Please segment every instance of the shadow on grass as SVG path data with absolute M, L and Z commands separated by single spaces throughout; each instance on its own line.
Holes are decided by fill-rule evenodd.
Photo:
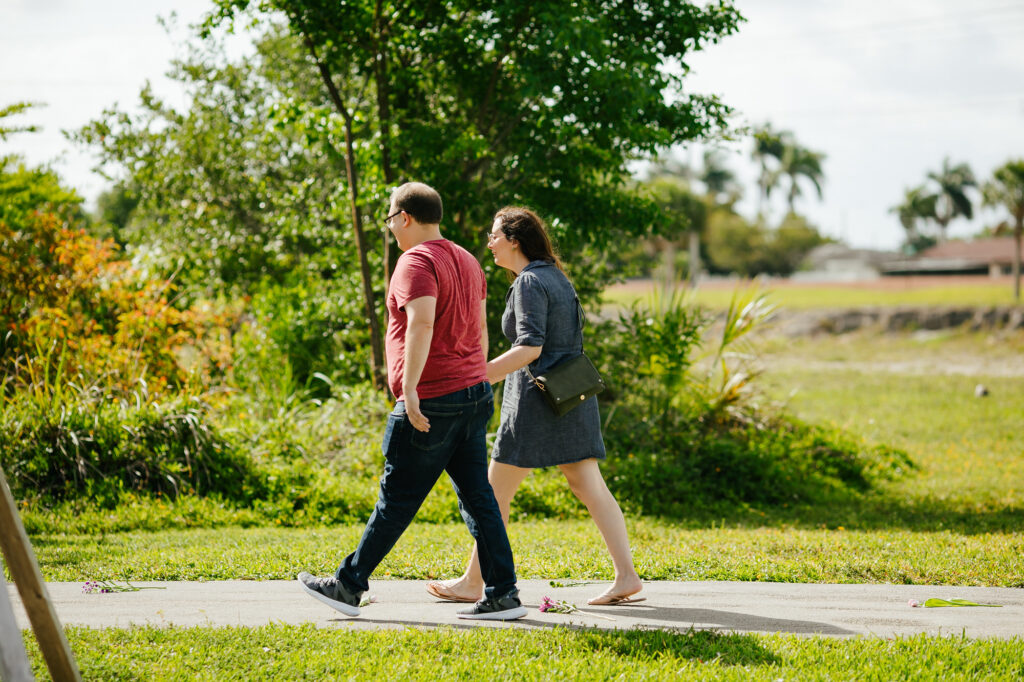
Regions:
M 903 499 L 879 493 L 861 497 L 851 497 L 830 502 L 789 507 L 768 506 L 757 508 L 715 503 L 698 508 L 693 515 L 686 518 L 659 517 L 666 521 L 694 527 L 705 527 L 709 524 L 722 523 L 733 526 L 752 527 L 785 525 L 790 527 L 810 529 L 843 527 L 847 530 L 880 530 L 885 529 L 927 532 L 947 531 L 967 535 L 1004 532 L 1018 532 L 1024 525 L 1024 505 L 988 506 L 964 500 L 942 500 L 931 498 Z
M 689 625 L 685 628 L 641 625 L 631 629 L 608 629 L 583 625 L 556 623 L 528 617 L 516 620 L 514 624 L 488 627 L 476 624 L 426 623 L 419 621 L 392 619 L 384 620 L 366 619 L 376 625 L 427 630 L 449 630 L 473 633 L 477 635 L 490 631 L 517 631 L 528 630 L 569 637 L 583 650 L 609 652 L 620 658 L 643 660 L 666 658 L 685 660 L 714 661 L 723 665 L 771 665 L 779 662 L 778 657 L 763 646 L 757 637 L 751 634 L 723 633 L 712 629 L 702 630 Z M 759 619 L 784 624 L 777 631 L 789 632 L 833 634 L 855 634 L 850 632 L 822 624 L 766 619 Z M 690 624 L 702 618 L 692 618 L 679 612 L 679 617 L 667 618 Z M 702 610 L 656 609 L 660 612 L 677 611 L 711 613 L 721 616 L 725 613 Z M 330 619 L 336 623 L 348 623 L 347 618 Z M 651 618 L 665 619 L 663 614 Z

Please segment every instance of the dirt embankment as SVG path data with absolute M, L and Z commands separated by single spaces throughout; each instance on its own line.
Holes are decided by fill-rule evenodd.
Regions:
M 904 332 L 921 330 L 968 329 L 972 331 L 1024 330 L 1024 306 L 878 306 L 843 309 L 790 311 L 782 310 L 777 313 L 775 328 L 780 332 L 790 336 L 799 336 L 815 334 L 839 334 L 866 329 L 874 329 L 885 332 Z

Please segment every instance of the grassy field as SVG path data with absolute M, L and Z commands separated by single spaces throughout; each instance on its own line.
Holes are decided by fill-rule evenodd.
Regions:
M 837 425 L 857 435 L 906 449 L 919 469 L 866 496 L 826 508 L 698 508 L 686 520 L 628 519 L 639 570 L 645 579 L 911 583 L 918 584 L 1024 586 L 1024 335 L 952 334 L 764 339 L 763 404 L 780 404 L 804 419 Z M 648 632 L 601 633 L 560 629 L 540 632 L 452 630 L 357 633 L 310 627 L 275 626 L 255 629 L 193 629 L 69 630 L 69 636 L 88 679 L 245 679 L 255 661 L 266 679 L 384 676 L 399 679 L 458 679 L 515 677 L 523 679 L 608 679 L 620 676 L 653 679 L 1019 679 L 1024 673 L 1024 640 L 986 641 L 916 637 L 895 640 Z M 49 534 L 33 537 L 46 577 L 51 580 L 138 579 L 291 578 L 298 569 L 328 572 L 355 543 L 361 527 L 327 529 L 237 528 L 86 535 Z M 528 578 L 610 579 L 611 565 L 595 528 L 586 520 L 523 520 L 510 528 L 521 575 Z M 379 577 L 422 578 L 456 576 L 468 548 L 466 529 L 457 524 L 415 524 L 380 568 Z M 989 389 L 986 398 L 974 395 L 979 382 Z
M 871 306 L 918 305 L 1010 305 L 1014 303 L 1011 279 L 1007 277 L 993 278 L 982 276 L 962 277 L 923 277 L 889 278 L 864 282 L 841 283 L 804 282 L 773 279 L 757 280 L 760 287 L 770 293 L 773 301 L 787 309 L 838 308 Z M 636 301 L 648 298 L 659 285 L 649 280 L 636 280 L 610 287 L 604 294 L 604 302 L 611 306 L 628 306 Z M 735 287 L 742 282 L 723 281 L 709 281 L 698 288 L 693 297 L 696 303 L 715 309 L 727 308 Z
M 1024 677 L 1024 640 L 982 641 L 917 636 L 892 640 L 873 638 L 839 640 L 776 635 L 720 634 L 712 632 L 610 631 L 579 630 L 560 627 L 539 631 L 507 629 L 354 631 L 274 625 L 256 628 L 188 629 L 135 628 L 123 630 L 70 629 L 69 635 L 86 679 L 118 680 L 294 680 L 298 679 L 423 680 L 608 680 L 612 679 L 649 680 L 827 680 L 831 679 L 1010 680 Z M 33 660 L 37 675 L 43 676 L 39 655 Z
M 785 403 L 787 409 L 810 421 L 831 423 L 873 441 L 905 448 L 920 469 L 870 494 L 828 507 L 696 508 L 688 519 L 630 518 L 629 523 L 639 569 L 645 579 L 707 579 L 800 582 L 868 582 L 1024 586 L 1024 433 L 1021 429 L 1024 399 L 1022 335 L 1001 340 L 1003 376 L 918 374 L 902 371 L 910 360 L 951 368 L 991 349 L 990 336 L 952 333 L 944 338 L 903 336 L 884 339 L 871 335 L 766 341 L 762 382 L 765 402 Z M 298 566 L 326 572 L 357 542 L 360 526 L 325 529 L 250 528 L 97 534 L 46 534 L 33 538 L 46 576 L 50 580 L 292 578 Z M 510 527 L 523 578 L 611 578 L 611 568 L 596 528 L 587 520 L 524 520 Z M 459 573 L 467 548 L 467 532 L 461 524 L 415 524 L 380 568 L 381 574 L 402 578 L 448 577 Z M 864 373 L 847 368 L 859 357 L 872 357 L 877 370 Z M 978 398 L 973 389 L 981 381 L 989 388 L 989 396 Z

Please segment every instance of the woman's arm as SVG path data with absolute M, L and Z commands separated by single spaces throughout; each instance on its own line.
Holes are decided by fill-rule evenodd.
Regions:
M 504 380 L 507 375 L 527 365 L 537 359 L 541 353 L 543 346 L 515 346 L 508 351 L 487 363 L 487 379 L 493 384 Z

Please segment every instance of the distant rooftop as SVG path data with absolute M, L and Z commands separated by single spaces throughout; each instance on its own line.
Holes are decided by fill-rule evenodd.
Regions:
M 1007 265 L 1013 262 L 1014 239 L 1010 237 L 996 237 L 975 240 L 970 242 L 955 240 L 938 244 L 918 254 L 917 259 L 951 260 L 968 261 L 977 263 Z
M 936 245 L 910 258 L 888 262 L 882 269 L 884 275 L 930 274 L 956 273 L 961 274 L 997 274 L 1008 270 L 1013 261 L 1014 240 L 1011 236 L 980 239 L 968 242 L 959 240 L 949 241 Z

